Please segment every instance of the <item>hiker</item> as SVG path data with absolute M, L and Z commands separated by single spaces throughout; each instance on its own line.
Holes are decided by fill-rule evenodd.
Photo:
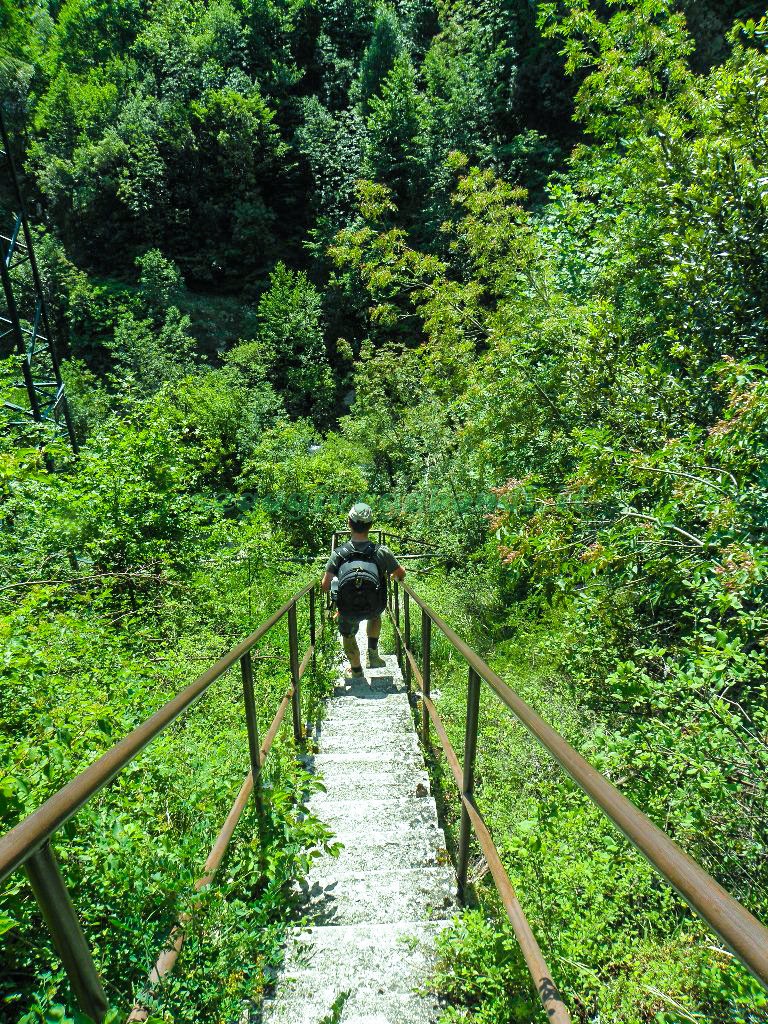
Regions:
M 373 517 L 371 507 L 361 502 L 353 505 L 348 514 L 351 539 L 335 550 L 328 561 L 321 585 L 323 591 L 335 598 L 337 604 L 338 626 L 345 652 L 350 662 L 352 678 L 364 678 L 360 651 L 355 637 L 361 621 L 367 620 L 367 668 L 384 667 L 385 663 L 378 653 L 378 642 L 381 630 L 381 615 L 386 606 L 386 578 L 392 576 L 399 581 L 405 577 L 405 571 L 387 546 L 375 544 L 368 539 Z

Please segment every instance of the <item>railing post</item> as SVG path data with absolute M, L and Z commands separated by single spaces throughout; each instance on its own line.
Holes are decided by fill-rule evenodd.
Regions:
M 294 741 L 299 744 L 304 739 L 301 714 L 298 643 L 296 605 L 294 601 L 290 606 L 288 612 L 290 670 L 292 682 L 292 704 Z
M 405 648 L 405 658 L 404 671 L 406 687 L 410 690 L 412 678 L 411 675 L 411 665 L 408 657 L 408 653 L 411 649 L 410 610 L 409 594 L 404 589 L 403 594 L 404 630 Z
M 463 795 L 471 799 L 474 789 L 474 772 L 477 746 L 480 688 L 480 677 L 474 669 L 470 668 L 468 672 L 468 682 L 463 775 Z M 471 829 L 470 818 L 462 801 L 462 810 L 458 854 L 457 872 L 459 892 L 463 900 L 466 898 L 466 889 Z
M 249 650 L 240 660 L 246 721 L 248 733 L 249 752 L 253 782 L 253 796 L 256 807 L 260 841 L 263 840 L 262 829 L 264 809 L 263 804 L 260 750 L 260 746 L 253 679 L 252 655 Z
M 402 669 L 402 653 L 399 633 L 400 623 L 400 615 L 399 586 L 397 580 L 393 580 L 394 614 L 394 618 L 397 628 L 395 631 L 395 650 L 398 663 Z
M 421 664 L 423 693 L 426 697 L 430 698 L 431 674 L 431 632 L 432 622 L 426 611 L 422 611 L 421 637 L 422 645 L 422 655 Z M 422 740 L 425 745 L 429 745 L 430 739 L 430 718 L 426 707 L 422 702 L 422 719 L 421 724 Z
M 57 861 L 49 843 L 47 842 L 27 859 L 25 867 L 33 892 L 51 934 L 81 1011 L 97 1023 L 101 1022 L 109 1007 L 109 1003 L 101 985 L 88 945 L 83 934 Z
M 309 619 L 310 641 L 312 652 L 311 661 L 313 672 L 316 666 L 316 655 L 315 651 L 316 641 L 316 585 L 313 585 L 309 593 Z

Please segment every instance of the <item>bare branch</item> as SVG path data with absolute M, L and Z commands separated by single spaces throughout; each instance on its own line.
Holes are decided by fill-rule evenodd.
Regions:
M 653 473 L 682 477 L 702 484 L 706 486 L 710 487 L 727 496 L 731 496 L 728 491 L 711 481 L 701 477 L 680 470 L 636 464 L 635 467 L 638 470 Z
M 664 522 L 652 515 L 640 513 L 634 510 L 629 509 L 625 509 L 622 514 L 621 518 L 635 518 L 650 522 L 662 529 L 672 530 L 692 543 L 699 547 L 707 547 L 706 542 L 685 530 L 673 524 Z

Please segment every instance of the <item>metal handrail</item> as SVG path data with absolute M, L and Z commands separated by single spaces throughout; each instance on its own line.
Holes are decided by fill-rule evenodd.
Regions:
M 462 803 L 462 832 L 460 841 L 457 872 L 461 895 L 466 898 L 468 857 L 468 824 L 473 828 L 530 972 L 549 1020 L 553 1024 L 570 1024 L 571 1017 L 562 999 L 531 928 L 494 844 L 489 830 L 475 802 L 471 791 L 473 784 L 474 750 L 465 755 L 465 767 L 463 771 L 434 703 L 426 694 L 427 684 L 398 624 L 392 620 L 396 635 L 408 662 L 409 672 L 406 677 L 416 679 L 422 704 L 422 737 L 424 743 L 429 744 L 429 719 L 431 718 L 455 781 Z M 479 678 L 470 668 L 470 689 L 477 695 L 479 686 Z M 468 738 L 477 733 L 475 728 L 467 727 Z M 424 649 L 428 654 L 430 648 L 428 639 Z M 410 635 L 407 626 L 404 634 Z M 407 600 L 403 608 L 408 609 Z M 423 713 L 425 707 L 429 715 Z
M 258 770 L 254 789 L 254 769 L 249 771 L 204 865 L 204 873 L 194 884 L 195 892 L 199 892 L 211 884 L 223 859 L 235 829 L 252 792 L 257 802 L 257 811 L 260 818 L 263 811 L 261 805 L 259 775 L 292 699 L 293 687 L 290 687 L 281 702 L 258 753 Z M 148 1018 L 149 1012 L 145 1004 L 154 997 L 163 980 L 174 968 L 185 941 L 187 929 L 193 918 L 194 906 L 192 911 L 183 912 L 169 934 L 165 947 L 149 974 L 146 990 L 127 1018 L 126 1024 L 139 1024 Z M 310 659 L 306 656 L 300 669 L 299 677 L 303 676 Z M 311 655 L 314 649 L 311 645 L 306 654 Z
M 334 530 L 331 537 L 331 554 L 335 551 L 341 537 L 349 539 L 350 532 L 349 528 Z M 379 539 L 379 543 L 384 543 L 385 534 L 383 530 L 378 529 L 374 530 L 371 530 L 369 535 L 371 539 L 376 535 Z
M 457 781 L 462 799 L 462 824 L 459 847 L 458 879 L 466 879 L 469 828 L 484 824 L 474 802 L 472 781 L 477 732 L 479 689 L 472 680 L 484 680 L 521 723 L 545 748 L 578 785 L 675 889 L 695 912 L 719 935 L 723 942 L 764 987 L 768 988 L 768 929 L 576 751 L 488 666 L 408 584 L 394 582 L 389 609 L 395 628 L 395 646 L 402 665 L 405 652 L 406 678 L 416 676 L 426 713 L 422 717 L 422 738 L 428 743 L 429 717 L 433 720 Z M 460 781 L 456 773 L 457 760 L 443 730 L 438 726 L 439 717 L 430 697 L 431 658 L 431 624 L 437 627 L 469 666 L 468 706 L 464 771 Z M 411 649 L 409 598 L 414 601 L 422 613 L 422 672 Z M 401 631 L 398 588 L 404 593 L 404 623 Z M 546 1007 L 539 979 L 533 976 Z M 504 902 L 511 920 L 510 907 Z
M 252 649 L 255 644 L 302 598 L 313 588 L 314 584 L 309 584 L 281 607 L 253 633 L 229 652 L 153 715 L 116 744 L 106 753 L 0 839 L 0 883 L 15 870 L 65 822 L 110 781 L 153 739 L 202 696 L 209 686 Z
M 316 582 L 311 582 L 295 594 L 252 633 L 194 681 L 0 839 L 0 882 L 24 865 L 36 899 L 47 924 L 81 1010 L 98 1023 L 108 1010 L 108 1002 L 49 840 L 55 832 L 177 718 L 199 700 L 209 687 L 238 661 L 241 668 L 250 760 L 250 770 L 206 863 L 205 872 L 196 885 L 197 890 L 209 884 L 224 855 L 249 794 L 253 792 L 260 836 L 263 822 L 261 769 L 290 702 L 292 707 L 294 741 L 301 742 L 305 736 L 301 716 L 300 681 L 316 651 Z M 291 684 L 260 747 L 255 707 L 251 650 L 255 644 L 287 614 Z M 309 595 L 310 645 L 300 664 L 298 650 L 297 603 Z M 155 970 L 160 977 L 171 969 L 180 950 L 187 918 L 180 921 L 173 937 L 176 955 L 161 957 Z

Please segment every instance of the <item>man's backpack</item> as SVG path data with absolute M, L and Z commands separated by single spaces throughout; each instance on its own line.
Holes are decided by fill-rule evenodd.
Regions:
M 360 550 L 350 545 L 344 553 L 344 559 L 338 569 L 337 574 L 338 587 L 336 602 L 340 613 L 351 618 L 365 619 L 377 616 L 383 611 L 386 601 L 386 593 L 383 579 L 376 558 L 377 546 L 370 541 L 365 549 Z

